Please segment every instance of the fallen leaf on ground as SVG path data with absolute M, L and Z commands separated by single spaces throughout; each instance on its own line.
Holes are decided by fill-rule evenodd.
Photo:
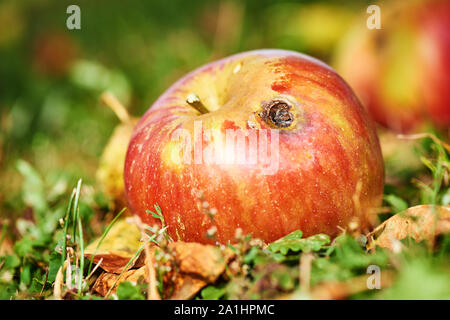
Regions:
M 112 286 L 116 283 L 116 287 L 110 292 L 115 293 L 118 286 L 121 282 L 128 281 L 138 283 L 148 283 L 148 270 L 145 266 L 138 269 L 133 269 L 126 271 L 118 281 L 119 275 L 112 273 L 108 273 L 106 272 L 99 276 L 99 277 L 94 284 L 93 290 L 102 296 L 106 295 Z M 188 275 L 178 274 L 175 280 L 169 285 L 173 285 L 173 292 L 169 299 L 176 300 L 183 300 L 190 299 L 196 295 L 202 288 L 208 284 L 208 282 L 199 278 L 196 278 Z
M 4 256 L 9 255 L 13 253 L 13 244 L 11 240 L 5 236 L 2 242 L 0 242 L 0 256 Z M 2 239 L 2 233 L 0 230 L 0 239 Z
M 174 251 L 176 263 L 179 267 L 181 272 L 185 274 L 191 274 L 204 279 L 209 282 L 214 282 L 225 270 L 226 265 L 233 255 L 231 249 L 226 248 L 223 254 L 218 247 L 210 245 L 204 245 L 197 243 L 189 243 L 180 241 L 178 242 L 169 243 L 169 249 Z
M 174 286 L 173 292 L 169 299 L 172 300 L 187 300 L 192 298 L 204 287 L 209 283 L 202 279 L 194 277 L 187 275 L 179 274 L 179 275 L 173 284 Z
M 435 236 L 450 232 L 450 206 L 419 205 L 419 206 L 412 207 L 395 215 L 384 222 L 367 235 L 368 240 L 373 239 L 369 243 L 368 249 L 370 249 L 376 246 L 395 251 L 398 241 L 409 237 L 418 242 L 424 240 L 433 241 Z
M 100 266 L 103 270 L 113 273 L 121 273 L 125 266 L 134 255 L 140 247 L 142 245 L 140 232 L 137 226 L 132 223 L 128 223 L 126 219 L 121 219 L 116 222 L 103 240 L 98 249 L 96 249 L 100 239 L 99 237 L 87 247 L 84 252 L 85 257 L 90 260 L 94 254 L 94 263 L 97 264 L 102 259 Z M 139 267 L 144 264 L 143 253 L 135 262 L 135 263 L 129 266 Z
M 171 262 L 170 268 L 175 275 L 172 277 L 164 277 L 164 288 L 171 288 L 168 299 L 177 300 L 191 299 L 204 287 L 208 284 L 213 283 L 224 272 L 227 265 L 230 260 L 234 255 L 231 250 L 227 248 L 222 252 L 218 247 L 210 245 L 204 245 L 197 243 L 173 242 L 168 245 L 168 251 L 174 255 L 174 259 Z M 137 269 L 133 269 L 126 271 L 118 281 L 119 274 L 110 272 L 106 272 L 99 276 L 92 289 L 104 297 L 117 280 L 117 284 L 117 285 L 124 281 L 131 281 L 138 282 L 139 279 L 144 282 L 148 282 L 148 269 L 144 266 Z M 151 248 L 153 251 L 158 249 L 156 246 Z M 115 292 L 117 286 L 111 291 Z
M 113 273 L 109 273 L 105 272 L 100 275 L 94 284 L 93 290 L 100 294 L 101 296 L 105 296 L 113 285 L 117 282 L 115 287 L 112 291 L 113 294 L 116 291 L 117 287 L 121 282 L 128 281 L 137 283 L 140 281 L 146 281 L 148 275 L 146 267 L 140 267 L 142 268 L 129 270 L 124 273 L 118 281 L 117 280 L 119 275 Z

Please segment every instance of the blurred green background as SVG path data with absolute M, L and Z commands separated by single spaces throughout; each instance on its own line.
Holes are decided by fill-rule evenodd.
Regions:
M 99 157 L 118 120 L 112 111 L 99 102 L 99 96 L 105 90 L 110 90 L 125 104 L 132 115 L 140 116 L 170 84 L 186 73 L 210 61 L 242 51 L 261 48 L 283 48 L 304 52 L 328 62 L 338 39 L 352 23 L 364 23 L 365 11 L 369 1 L 274 1 L 262 0 L 240 1 L 183 1 L 179 0 L 161 1 L 103 1 L 99 0 L 73 1 L 28 0 L 18 1 L 2 0 L 0 4 L 0 187 L 1 217 L 8 217 L 27 208 L 19 195 L 23 179 L 16 166 L 18 159 L 24 159 L 42 175 L 48 186 L 59 186 L 61 192 L 69 190 L 80 176 L 88 183 L 94 183 Z M 81 30 L 67 30 L 66 25 L 66 7 L 76 3 L 81 9 Z

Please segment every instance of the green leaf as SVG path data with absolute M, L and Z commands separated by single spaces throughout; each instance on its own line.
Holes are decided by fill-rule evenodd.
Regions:
M 2 269 L 13 269 L 19 266 L 20 264 L 20 259 L 15 255 L 8 255 L 4 257 L 4 264 Z
M 405 210 L 408 209 L 408 203 L 399 197 L 395 195 L 391 194 L 384 196 L 384 200 L 392 207 L 394 213 L 397 213 Z
M 17 169 L 25 179 L 24 183 L 22 185 L 22 196 L 25 203 L 36 210 L 40 215 L 44 213 L 47 208 L 47 203 L 45 198 L 44 185 L 42 179 L 35 169 L 31 165 L 26 162 L 22 160 L 18 160 L 16 165 Z
M 331 261 L 326 257 L 320 257 L 313 260 L 312 264 L 311 273 L 311 285 L 313 286 L 319 283 L 328 282 L 341 281 L 345 281 L 351 278 L 354 274 L 351 270 L 344 267 L 335 261 Z
M 302 239 L 302 233 L 299 229 L 278 240 L 270 244 L 268 248 L 273 252 L 279 252 L 284 255 L 286 255 L 290 251 L 298 252 L 299 251 L 305 252 L 318 251 L 324 248 L 330 241 L 329 236 L 324 234 L 319 234 L 311 236 L 305 239 Z
M 286 259 L 285 255 L 284 255 L 280 253 L 273 252 L 269 251 L 271 252 L 270 257 L 275 260 L 275 261 L 280 263 L 286 260 Z
M 20 274 L 20 279 L 21 283 L 26 284 L 24 285 L 29 285 L 31 281 L 31 265 L 29 264 L 22 266 L 22 270 Z
M 382 267 L 386 266 L 388 260 L 388 256 L 384 250 L 380 249 L 372 254 L 366 254 L 365 250 L 356 239 L 348 235 L 344 234 L 339 236 L 335 240 L 335 250 L 331 257 L 331 261 L 336 263 L 340 265 L 341 267 L 352 270 L 365 270 L 369 265 L 374 264 Z
M 252 247 L 245 256 L 244 258 L 244 262 L 245 264 L 249 264 L 255 261 L 255 259 L 257 256 L 259 252 L 259 249 L 256 247 Z
M 128 281 L 127 281 L 120 283 L 117 289 L 117 293 L 119 300 L 145 300 L 145 298 L 141 291 L 141 287 L 139 285 L 135 285 Z
M 76 85 L 84 89 L 100 92 L 107 90 L 113 92 L 125 105 L 129 102 L 130 96 L 130 85 L 127 78 L 118 70 L 111 70 L 95 61 L 85 60 L 80 60 L 76 62 L 72 68 L 70 76 L 71 81 Z
M 201 291 L 201 295 L 202 299 L 207 300 L 217 300 L 224 296 L 226 292 L 225 288 L 217 288 L 213 286 L 208 286 Z
M 56 278 L 57 273 L 61 265 L 61 254 L 58 253 L 54 251 L 50 256 L 49 266 L 49 270 L 47 280 L 48 283 L 53 283 Z
M 9 282 L 4 284 L 0 283 L 0 300 L 7 300 L 14 299 L 14 298 L 16 295 L 17 288 L 17 284 L 13 282 Z
M 286 291 L 294 289 L 295 285 L 295 279 L 288 273 L 280 273 L 282 274 L 278 275 L 278 281 L 282 289 Z
M 97 300 L 101 301 L 105 300 L 104 297 L 96 296 L 91 294 L 87 294 L 78 298 L 80 299 L 78 300 Z
M 23 257 L 28 256 L 26 255 L 32 254 L 34 250 L 34 246 L 33 239 L 26 237 L 25 237 L 18 241 L 14 244 L 14 250 L 17 254 L 18 256 Z
M 41 291 L 44 286 L 45 289 L 45 285 L 43 282 L 44 275 L 42 275 L 40 270 L 36 270 L 32 276 L 31 283 L 28 290 L 29 290 L 30 293 L 36 293 Z

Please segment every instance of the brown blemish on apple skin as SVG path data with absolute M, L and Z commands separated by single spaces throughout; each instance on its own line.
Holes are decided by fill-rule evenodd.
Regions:
M 280 129 L 288 129 L 297 122 L 296 116 L 299 116 L 299 112 L 297 104 L 284 97 L 276 97 L 267 102 L 262 103 L 262 110 L 259 114 L 263 121 L 267 123 L 270 127 Z
M 277 126 L 282 128 L 289 127 L 292 123 L 294 119 L 294 118 L 293 114 L 288 111 L 292 108 L 288 104 L 281 102 L 277 102 L 277 103 L 271 106 L 268 112 L 267 118 L 268 117 L 269 118 L 271 122 Z

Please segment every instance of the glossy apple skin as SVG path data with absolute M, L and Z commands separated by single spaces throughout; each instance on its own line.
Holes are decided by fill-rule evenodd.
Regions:
M 236 229 L 241 228 L 243 233 L 270 242 L 300 228 L 306 236 L 321 233 L 336 236 L 353 218 L 363 229 L 373 222 L 373 209 L 381 206 L 384 178 L 384 169 L 379 142 L 372 123 L 349 87 L 331 68 L 319 61 L 296 52 L 279 50 L 259 50 L 242 53 L 211 63 L 192 72 L 177 82 L 162 95 L 143 116 L 135 129 L 129 145 L 124 170 L 125 188 L 129 209 L 150 226 L 159 222 L 145 211 L 153 209 L 156 203 L 161 207 L 169 233 L 176 240 L 209 243 L 234 241 Z M 299 117 L 296 127 L 279 129 L 279 169 L 274 174 L 262 174 L 260 160 L 254 165 L 189 164 L 179 161 L 183 148 L 171 138 L 176 129 L 183 128 L 193 133 L 194 121 L 202 120 L 203 128 L 213 128 L 221 132 L 230 128 L 246 130 L 255 127 L 259 133 L 269 134 L 271 127 L 260 115 L 263 103 L 281 95 L 288 96 L 295 102 Z M 186 97 L 191 93 L 196 93 L 210 112 L 202 115 L 186 103 Z M 213 238 L 206 236 L 213 224 L 218 229 Z M 212 222 L 204 208 L 217 211 Z M 257 152 L 255 145 L 249 145 L 249 152 Z
M 450 1 L 394 1 L 382 7 L 382 30 L 370 30 L 360 21 L 344 38 L 337 50 L 333 64 L 337 71 L 350 85 L 373 119 L 380 124 L 397 132 L 410 132 L 421 131 L 427 122 L 432 122 L 436 127 L 450 128 L 450 59 Z

